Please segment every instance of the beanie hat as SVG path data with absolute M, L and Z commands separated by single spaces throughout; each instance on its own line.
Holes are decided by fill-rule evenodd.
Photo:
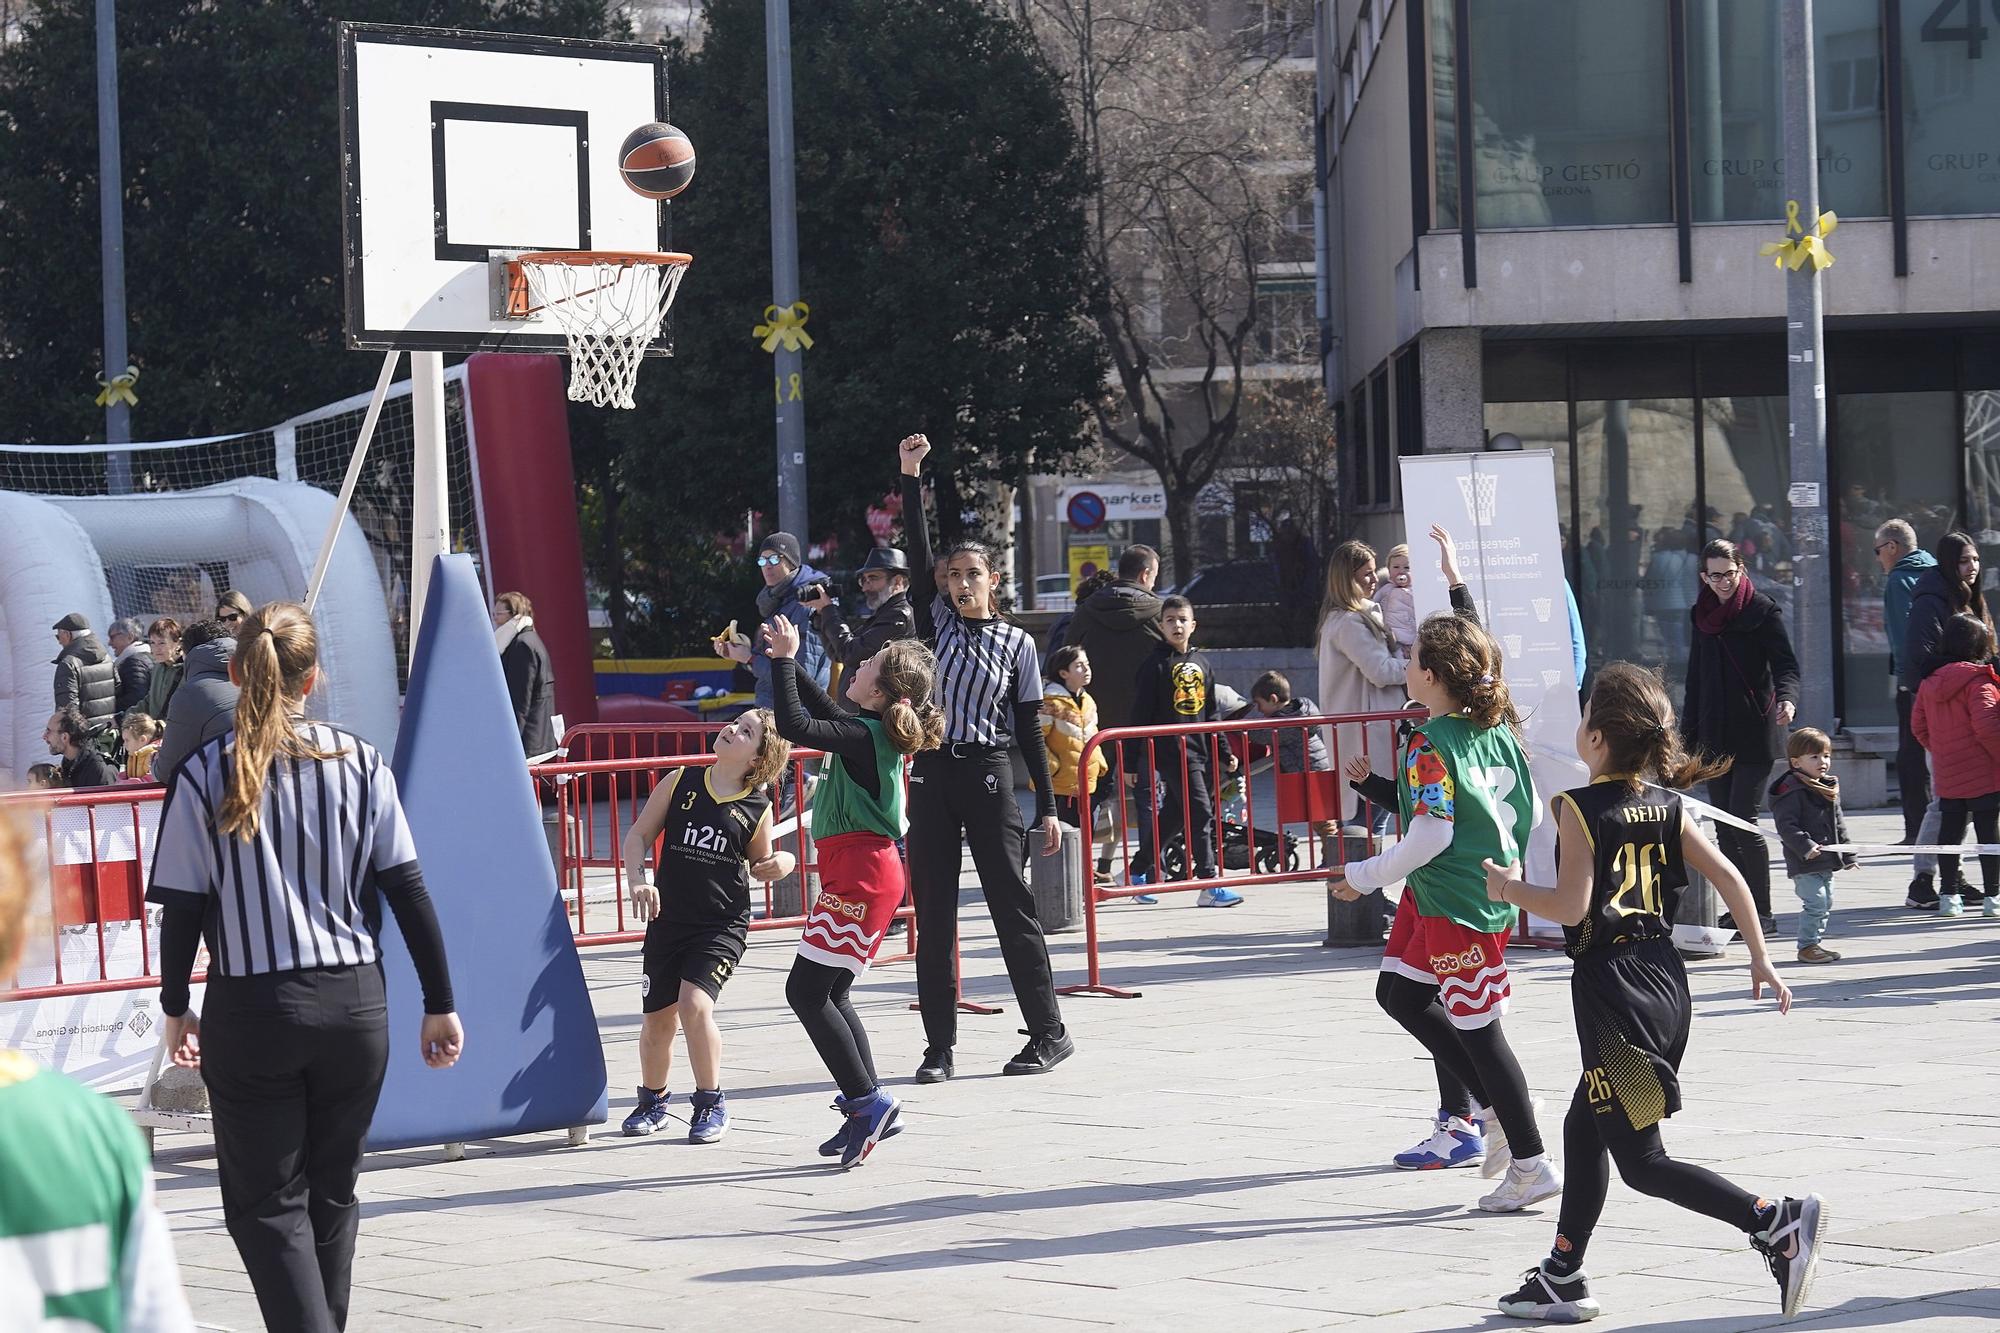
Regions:
M 759 553 L 776 553 L 795 567 L 802 567 L 803 563 L 801 549 L 798 539 L 791 534 L 783 531 L 775 531 L 766 536 L 760 544 Z

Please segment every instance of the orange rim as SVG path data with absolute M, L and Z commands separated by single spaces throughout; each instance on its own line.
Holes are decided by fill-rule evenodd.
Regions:
M 549 251 L 521 253 L 506 262 L 507 294 L 506 309 L 513 317 L 526 317 L 545 307 L 534 304 L 523 268 L 523 264 L 562 265 L 581 268 L 604 264 L 623 268 L 649 264 L 664 267 L 686 267 L 692 263 L 692 255 L 682 252 L 660 252 L 600 250 L 596 251 Z
M 559 251 L 527 252 L 514 257 L 511 263 L 567 264 L 573 266 L 585 266 L 601 262 L 628 265 L 647 263 L 666 265 L 686 265 L 691 263 L 692 255 L 679 252 L 659 252 L 600 250 L 596 251 Z

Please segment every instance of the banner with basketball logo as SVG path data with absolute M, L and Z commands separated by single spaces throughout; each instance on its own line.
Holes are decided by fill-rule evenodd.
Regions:
M 1575 756 L 1574 738 L 1580 717 L 1559 525 L 1553 454 L 1548 450 L 1418 455 L 1401 458 L 1406 533 L 1411 550 L 1418 617 L 1449 610 L 1449 597 L 1428 534 L 1433 524 L 1447 529 L 1456 541 L 1461 572 L 1484 624 L 1504 648 L 1506 682 L 1520 712 L 1542 818 L 1529 844 L 1524 867 L 1531 882 L 1553 885 L 1555 832 L 1546 804 L 1555 793 L 1588 782 L 1588 770 Z

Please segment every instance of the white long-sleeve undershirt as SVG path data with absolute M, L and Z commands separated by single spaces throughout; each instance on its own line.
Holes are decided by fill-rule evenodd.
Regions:
M 1365 860 L 1349 863 L 1345 869 L 1346 880 L 1355 888 L 1365 890 L 1390 887 L 1407 879 L 1409 875 L 1444 853 L 1450 845 L 1453 832 L 1453 822 L 1423 813 L 1411 819 L 1401 840 L 1385 852 Z

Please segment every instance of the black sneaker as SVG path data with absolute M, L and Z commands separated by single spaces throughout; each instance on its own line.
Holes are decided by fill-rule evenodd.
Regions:
M 1764 1257 L 1779 1288 L 1783 1313 L 1788 1317 L 1796 1315 L 1808 1296 L 1822 1241 L 1828 1212 L 1820 1196 L 1813 1194 L 1801 1199 L 1787 1198 L 1778 1205 L 1778 1212 L 1770 1227 L 1751 1236 L 1751 1243 Z
M 1908 909 L 1924 911 L 1934 911 L 1938 909 L 1939 898 L 1934 885 L 1934 877 L 1932 873 L 1925 872 L 1916 874 L 1909 886 L 1904 905 Z
M 921 1064 L 915 1075 L 915 1082 L 922 1084 L 935 1084 L 951 1079 L 955 1073 L 952 1051 L 947 1047 L 928 1047 Z
M 1539 1265 L 1524 1274 L 1523 1284 L 1517 1291 L 1501 1298 L 1497 1304 L 1502 1313 L 1519 1318 L 1558 1323 L 1579 1323 L 1595 1319 L 1602 1309 L 1590 1294 L 1585 1274 L 1580 1269 L 1567 1276 L 1556 1276 Z
M 1061 1035 L 1053 1037 L 1031 1037 L 1020 1053 L 1003 1067 L 1003 1073 L 1009 1075 L 1031 1075 L 1045 1073 L 1074 1053 L 1074 1041 L 1065 1029 Z

